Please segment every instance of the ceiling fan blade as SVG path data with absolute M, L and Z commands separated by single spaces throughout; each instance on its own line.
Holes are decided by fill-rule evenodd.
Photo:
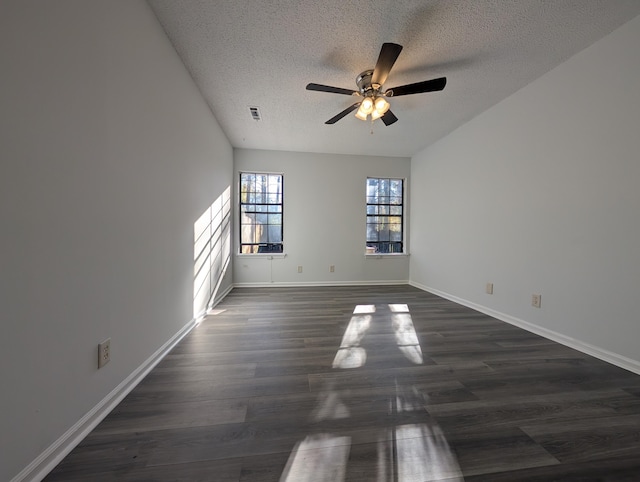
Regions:
M 361 102 L 356 102 L 330 119 L 325 122 L 325 124 L 333 124 L 347 115 L 356 109 L 360 106 Z
M 446 77 L 439 78 L 405 85 L 389 89 L 385 92 L 385 95 L 395 97 L 399 96 L 443 90 L 446 84 Z
M 391 69 L 396 61 L 403 47 L 400 45 L 392 43 L 383 43 L 371 80 L 371 84 L 376 84 L 383 85 L 387 78 Z
M 389 126 L 399 120 L 398 119 L 389 109 L 380 119 L 384 122 L 385 126 Z
M 336 87 L 313 83 L 309 83 L 306 87 L 306 90 L 318 91 L 323 92 L 340 94 L 349 95 L 353 95 L 358 93 L 352 90 Z

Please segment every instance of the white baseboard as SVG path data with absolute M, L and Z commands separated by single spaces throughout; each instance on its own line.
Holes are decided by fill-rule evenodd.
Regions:
M 375 281 L 325 281 L 303 282 L 247 282 L 235 283 L 234 287 L 242 288 L 251 287 L 259 288 L 264 287 L 328 287 L 351 286 L 370 286 L 393 285 L 405 285 L 410 284 L 408 280 L 377 280 Z
M 95 406 L 33 461 L 11 480 L 11 482 L 39 482 L 58 464 L 87 436 L 162 359 L 172 348 L 196 326 L 196 322 L 194 318 L 188 323 L 117 386 Z
M 233 288 L 235 286 L 232 284 L 226 288 L 224 292 L 220 294 L 216 294 L 215 299 L 202 310 L 199 313 L 195 314 L 194 319 L 197 324 L 203 320 L 211 310 L 215 308 Z
M 409 284 L 424 291 L 431 293 L 488 315 L 492 317 L 516 326 L 543 337 L 574 349 L 634 373 L 640 374 L 640 362 L 610 351 L 601 348 L 534 324 L 513 316 L 506 314 L 433 288 L 412 281 Z
M 218 293 L 215 298 L 214 302 L 208 307 L 208 311 L 212 309 L 223 300 L 234 287 L 234 285 L 230 284 L 222 293 Z

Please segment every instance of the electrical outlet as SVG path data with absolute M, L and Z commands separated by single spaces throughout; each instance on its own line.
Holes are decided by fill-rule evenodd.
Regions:
M 486 282 L 486 293 L 489 294 L 493 294 L 493 283 L 488 282 L 487 284 Z
M 98 344 L 98 368 L 104 367 L 110 360 L 110 338 L 109 338 Z
M 297 268 L 297 272 L 300 273 L 302 273 L 303 268 L 302 265 L 299 265 Z
M 533 294 L 531 303 L 533 307 L 540 308 L 541 306 L 541 295 L 539 294 Z
M 335 272 L 335 267 L 334 265 L 330 265 L 330 269 L 329 269 L 331 273 Z

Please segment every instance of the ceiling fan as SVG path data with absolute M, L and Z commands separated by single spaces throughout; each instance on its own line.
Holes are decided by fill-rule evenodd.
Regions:
M 309 83 L 305 88 L 308 90 L 356 96 L 362 98 L 324 123 L 333 124 L 358 108 L 356 117 L 362 120 L 366 120 L 370 114 L 372 122 L 379 118 L 388 126 L 396 122 L 398 118 L 391 112 L 389 103 L 385 98 L 443 90 L 446 84 L 446 77 L 429 80 L 405 85 L 383 90 L 383 86 L 403 47 L 393 43 L 383 43 L 376 65 L 373 70 L 366 70 L 359 74 L 355 80 L 359 90 L 353 90 L 313 83 Z

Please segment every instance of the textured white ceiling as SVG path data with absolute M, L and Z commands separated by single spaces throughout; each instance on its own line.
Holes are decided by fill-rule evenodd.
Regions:
M 194 0 L 148 0 L 158 18 L 234 147 L 277 150 L 394 156 L 411 156 L 639 14 L 640 0 Z M 445 91 L 391 98 L 392 111 L 400 120 L 388 127 L 377 120 L 373 127 L 350 114 L 332 126 L 323 123 L 355 101 L 352 97 L 304 90 L 309 81 L 356 90 L 355 78 L 361 71 L 373 68 L 383 42 L 394 42 L 405 46 L 385 84 L 385 88 L 446 76 L 448 81 Z M 263 120 L 253 121 L 248 106 L 259 106 Z

